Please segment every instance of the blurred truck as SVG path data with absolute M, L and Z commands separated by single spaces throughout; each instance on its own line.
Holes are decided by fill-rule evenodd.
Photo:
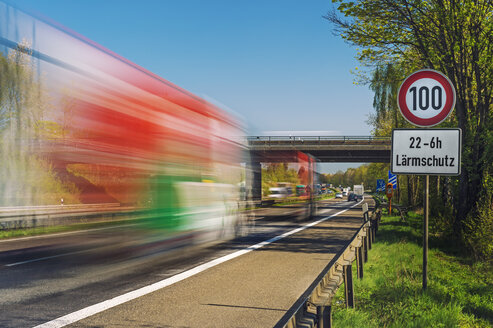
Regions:
M 362 185 L 354 185 L 353 190 L 353 194 L 355 199 L 353 200 L 359 200 L 363 199 L 364 190 L 364 186 Z

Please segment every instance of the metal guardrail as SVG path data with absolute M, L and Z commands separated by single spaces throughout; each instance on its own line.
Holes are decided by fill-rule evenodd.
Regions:
M 78 223 L 97 218 L 114 219 L 123 215 L 135 213 L 138 208 L 127 206 L 122 206 L 118 203 L 106 203 L 104 204 L 86 204 L 64 205 L 34 206 L 8 207 L 0 207 L 0 230 L 20 229 L 42 227 L 66 224 Z
M 378 229 L 381 213 L 380 209 L 376 209 L 370 217 L 367 205 L 366 203 L 366 208 L 363 208 L 363 224 L 353 237 L 351 241 L 343 250 L 337 258 L 333 259 L 287 313 L 275 326 L 275 328 L 293 328 L 304 327 L 302 328 L 315 327 L 322 328 L 331 327 L 331 302 L 338 288 L 344 283 L 345 287 L 345 291 L 346 307 L 354 307 L 354 293 L 352 279 L 352 262 L 357 261 L 357 275 L 359 279 L 363 278 L 363 263 L 368 261 L 368 251 L 371 247 Z

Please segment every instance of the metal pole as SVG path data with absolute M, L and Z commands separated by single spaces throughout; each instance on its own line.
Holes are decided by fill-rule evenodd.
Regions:
M 361 246 L 357 248 L 356 256 L 357 260 L 357 270 L 358 278 L 361 279 L 363 278 L 363 261 L 364 263 L 363 255 L 363 251 L 364 245 L 363 242 Z
M 367 234 L 366 232 L 366 236 L 363 237 L 364 253 L 364 262 L 366 263 L 368 260 L 368 239 Z
M 345 296 L 346 304 L 346 308 L 354 308 L 354 293 L 352 277 L 352 266 L 351 264 L 349 265 L 344 265 L 343 269 L 344 273 Z
M 320 328 L 331 328 L 332 326 L 331 309 L 331 305 L 326 305 L 328 306 L 317 306 L 317 327 Z
M 424 211 L 423 234 L 423 290 L 426 290 L 427 286 L 427 277 L 428 255 L 428 231 L 429 209 L 429 175 L 425 175 L 425 188 Z

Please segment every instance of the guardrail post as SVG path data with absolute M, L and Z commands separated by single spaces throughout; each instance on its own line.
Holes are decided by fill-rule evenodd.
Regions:
M 374 228 L 374 223 L 373 219 L 370 218 L 370 232 L 372 244 L 375 240 Z
M 352 265 L 351 264 L 343 266 L 344 272 L 344 274 L 345 296 L 346 300 L 346 308 L 354 308 L 354 292 L 352 278 Z
M 320 328 L 331 328 L 332 326 L 331 313 L 331 307 L 330 305 L 328 306 L 317 306 L 317 327 Z
M 363 277 L 363 252 L 362 248 L 364 247 L 362 243 L 362 246 L 358 247 L 356 251 L 357 269 L 357 274 L 359 279 L 362 279 Z
M 370 225 L 367 231 L 368 250 L 371 250 L 372 248 L 372 234 L 371 229 L 372 231 L 371 223 L 370 221 Z
M 368 240 L 367 236 L 365 236 L 363 237 L 364 259 L 365 264 L 368 260 L 368 243 L 367 239 Z

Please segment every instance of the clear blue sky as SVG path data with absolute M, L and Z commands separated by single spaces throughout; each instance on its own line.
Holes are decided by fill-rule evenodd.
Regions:
M 373 95 L 367 87 L 353 84 L 354 76 L 349 72 L 359 65 L 353 57 L 357 51 L 332 34 L 332 26 L 322 17 L 332 7 L 331 0 L 276 0 L 272 1 L 258 0 L 145 0 L 137 1 L 115 0 L 11 0 L 21 8 L 45 15 L 166 79 L 200 96 L 215 100 L 236 112 L 248 123 L 248 134 L 282 131 L 316 131 L 325 135 L 369 135 L 371 128 L 365 123 L 372 108 Z M 331 171 L 348 165 L 330 165 L 323 171 Z

